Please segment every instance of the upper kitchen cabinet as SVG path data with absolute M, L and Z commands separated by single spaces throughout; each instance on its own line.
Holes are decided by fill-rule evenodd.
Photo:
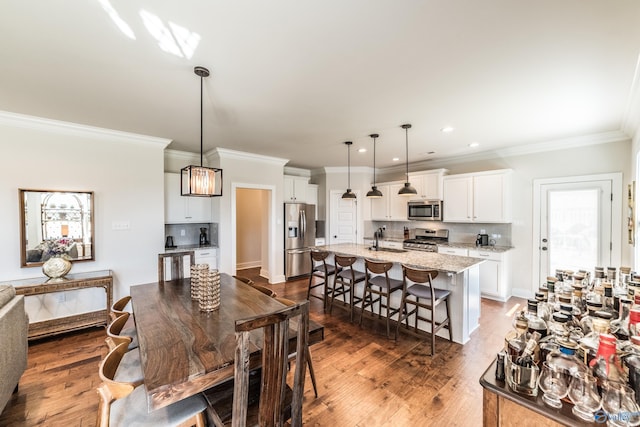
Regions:
M 407 208 L 408 198 L 398 195 L 398 191 L 403 187 L 404 183 L 400 182 L 393 182 L 391 183 L 377 183 L 377 187 L 382 193 L 384 197 L 377 199 L 371 199 L 371 220 L 378 221 L 407 221 Z
M 508 223 L 512 221 L 511 214 L 512 203 L 511 192 L 511 170 L 498 170 L 477 173 L 443 176 L 443 222 L 450 222 Z
M 418 193 L 416 198 L 419 198 L 429 200 L 443 200 L 443 178 L 448 171 L 447 169 L 438 169 L 434 170 L 421 172 L 414 172 L 409 174 L 410 181 L 416 189 Z
M 307 203 L 307 198 L 308 184 L 309 178 L 294 176 L 284 175 L 284 202 Z
M 165 224 L 193 223 L 212 223 L 212 203 L 210 197 L 197 197 L 181 196 L 180 185 L 180 174 L 174 173 L 164 173 L 165 215 Z
M 318 216 L 318 185 L 316 184 L 309 184 L 308 183 L 306 195 L 307 194 L 306 200 L 307 198 L 306 203 L 311 204 L 315 206 L 315 217 L 317 220 Z

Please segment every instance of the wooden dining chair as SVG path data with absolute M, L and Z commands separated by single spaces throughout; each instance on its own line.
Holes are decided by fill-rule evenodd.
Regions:
M 238 280 L 249 285 L 253 285 L 255 282 L 251 279 L 243 276 L 239 276 L 235 275 L 233 277 Z
M 313 364 L 310 349 L 308 344 L 306 347 L 307 354 L 306 357 L 307 365 L 309 369 L 309 372 L 314 392 L 315 397 L 318 398 L 318 393 L 317 386 Z M 287 306 L 293 306 L 297 303 L 295 301 L 288 299 L 279 297 L 275 297 L 276 300 Z M 295 358 L 295 353 L 289 356 L 290 360 Z
M 167 267 L 169 268 L 167 280 L 175 280 L 185 278 L 185 269 L 190 269 L 190 266 L 195 264 L 195 251 L 181 251 L 177 252 L 170 252 L 158 254 L 158 282 L 163 284 L 167 275 Z M 189 257 L 189 264 L 185 267 L 185 263 L 184 261 L 185 257 Z
M 449 341 L 452 341 L 451 326 L 451 319 L 449 305 L 449 299 L 451 292 L 447 290 L 435 289 L 432 282 L 438 276 L 438 271 L 422 269 L 403 264 L 403 289 L 400 313 L 396 327 L 396 341 L 398 337 L 398 329 L 403 320 L 409 329 L 408 318 L 410 315 L 415 314 L 414 332 L 418 332 L 418 321 L 422 321 L 426 322 L 430 325 L 431 333 L 431 354 L 435 355 L 435 337 L 437 332 L 443 328 L 447 329 L 449 334 Z M 435 313 L 437 306 L 443 303 L 445 304 L 446 318 L 439 322 L 435 320 Z M 420 316 L 420 307 L 430 312 L 429 317 Z M 412 310 L 407 309 L 410 305 L 414 307 Z
M 125 312 L 110 323 L 107 328 L 107 337 L 105 341 L 111 350 L 124 340 L 128 342 L 129 350 L 131 350 L 138 347 L 138 343 L 137 332 L 135 328 L 125 328 L 129 320 L 130 316 L 129 312 Z
M 365 259 L 366 276 L 362 307 L 360 319 L 360 326 L 362 323 L 366 307 L 370 307 L 373 314 L 376 302 L 378 306 L 378 318 L 381 318 L 382 307 L 386 308 L 386 322 L 387 338 L 390 338 L 390 325 L 391 317 L 400 311 L 400 307 L 395 308 L 391 308 L 390 300 L 393 293 L 402 291 L 403 284 L 402 280 L 390 278 L 388 272 L 393 266 L 393 262 L 380 261 Z
M 114 320 L 118 317 L 126 312 L 131 313 L 125 310 L 131 299 L 131 296 L 127 295 L 127 296 L 121 298 L 117 301 L 113 303 L 110 309 L 109 315 L 112 322 Z M 131 321 L 133 317 L 132 315 Z
M 273 290 L 265 286 L 253 283 L 255 284 L 250 285 L 255 289 L 270 297 L 275 298 L 277 297 L 277 293 Z
M 326 309 L 327 303 L 327 296 L 329 288 L 329 279 L 335 275 L 337 271 L 336 266 L 326 262 L 330 254 L 328 251 L 316 250 L 310 250 L 311 264 L 311 268 L 307 291 L 306 299 L 308 300 L 313 297 L 323 300 L 323 309 Z M 321 286 L 323 289 L 322 295 L 318 295 L 311 292 L 311 290 Z M 319 280 L 314 283 L 314 279 L 321 279 Z
M 281 427 L 290 418 L 292 427 L 302 426 L 302 408 L 306 363 L 309 317 L 309 304 L 307 300 L 271 313 L 235 321 L 236 341 L 235 374 L 233 385 L 227 387 L 219 386 L 203 392 L 210 406 L 209 414 L 216 426 L 224 426 L 243 427 L 247 425 L 258 425 L 262 427 Z M 263 329 L 261 357 L 261 382 L 254 381 L 253 386 L 260 386 L 258 403 L 253 403 L 248 397 L 256 395 L 251 389 L 250 360 L 251 345 L 250 340 L 251 331 Z M 289 360 L 289 339 L 290 321 L 297 318 L 297 342 L 295 362 L 295 369 L 292 388 L 287 385 L 287 367 Z
M 116 378 L 116 373 L 123 358 L 127 353 L 127 343 L 121 343 L 108 353 L 101 363 L 99 369 L 99 376 L 102 382 L 97 389 L 100 399 L 98 408 L 97 427 L 127 427 L 137 425 L 156 425 L 181 427 L 190 426 L 205 427 L 206 423 L 205 419 L 206 401 L 198 394 L 187 398 L 165 407 L 149 412 L 147 404 L 145 387 L 130 382 L 120 381 Z

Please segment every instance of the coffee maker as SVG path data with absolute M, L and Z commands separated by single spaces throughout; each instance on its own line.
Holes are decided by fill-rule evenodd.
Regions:
M 476 242 L 476 246 L 488 246 L 489 244 L 489 235 L 487 234 L 478 234 L 477 237 Z

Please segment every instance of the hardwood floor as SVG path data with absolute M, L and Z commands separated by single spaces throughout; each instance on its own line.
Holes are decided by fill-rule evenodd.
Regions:
M 397 343 L 387 339 L 384 323 L 365 318 L 362 328 L 350 323 L 347 311 L 334 308 L 333 315 L 324 314 L 320 300 L 311 297 L 311 318 L 325 325 L 325 340 L 311 348 L 320 397 L 314 398 L 311 383 L 307 376 L 304 409 L 304 424 L 310 426 L 475 426 L 482 425 L 482 390 L 478 380 L 502 345 L 504 336 L 511 328 L 510 314 L 514 306 L 524 307 L 525 300 L 513 298 L 506 303 L 482 300 L 480 328 L 471 335 L 471 340 L 463 346 L 438 338 L 436 342 L 436 355 L 431 357 L 429 341 L 402 333 Z M 98 397 L 95 391 L 99 381 L 97 372 L 100 360 L 107 354 L 104 330 L 96 328 L 30 343 L 27 369 L 20 382 L 19 389 L 0 416 L 0 426 L 95 426 Z M 302 299 L 306 294 L 307 278 L 269 286 L 281 296 L 291 299 Z M 265 280 L 258 277 L 256 268 L 238 273 L 265 284 Z

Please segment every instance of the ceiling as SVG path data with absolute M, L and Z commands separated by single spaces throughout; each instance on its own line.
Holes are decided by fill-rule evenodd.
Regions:
M 347 165 L 346 140 L 352 140 L 351 166 L 369 166 L 373 163 L 371 133 L 378 132 L 376 160 L 378 166 L 394 166 L 393 156 L 405 160 L 405 132 L 399 125 L 409 122 L 409 162 L 415 162 L 512 147 L 620 131 L 629 104 L 640 48 L 640 0 L 542 0 L 525 2 L 509 0 L 266 0 L 186 0 L 178 1 L 119 0 L 51 1 L 41 0 L 3 0 L 0 23 L 0 110 L 172 139 L 171 149 L 200 152 L 200 78 L 192 72 L 195 65 L 208 67 L 212 75 L 204 80 L 204 152 L 219 147 L 290 159 L 288 166 L 307 168 Z M 456 129 L 451 133 L 440 132 L 446 125 Z M 361 146 L 369 149 L 368 153 L 356 153 Z M 473 141 L 480 144 L 476 149 L 468 148 Z

